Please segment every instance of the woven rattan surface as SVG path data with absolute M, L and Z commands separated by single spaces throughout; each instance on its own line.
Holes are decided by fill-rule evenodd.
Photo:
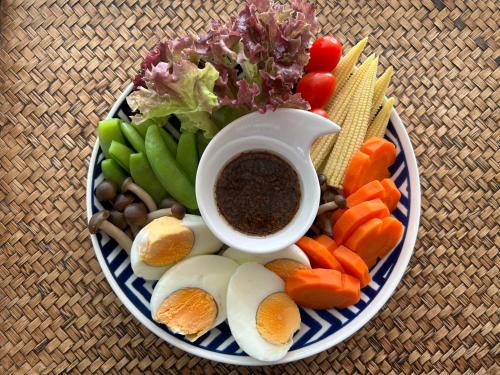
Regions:
M 497 1 L 321 1 L 318 6 L 323 33 L 333 32 L 348 45 L 371 33 L 369 50 L 381 53 L 381 65 L 396 68 L 391 91 L 398 99 L 397 108 L 409 132 L 419 162 L 422 190 L 422 213 L 419 237 L 409 268 L 397 291 L 377 316 L 351 338 L 332 349 L 302 361 L 286 365 L 264 368 L 245 368 L 219 364 L 184 353 L 160 340 L 134 319 L 111 290 L 100 269 L 86 229 L 85 198 L 86 175 L 97 121 L 104 117 L 119 94 L 127 85 L 138 67 L 140 57 L 161 37 L 203 30 L 211 18 L 225 18 L 239 6 L 234 1 L 187 1 L 161 2 L 142 0 L 2 0 L 0 4 L 0 187 L 0 373 L 114 372 L 119 373 L 260 373 L 419 373 L 487 374 L 499 373 L 499 202 L 499 65 L 500 9 Z

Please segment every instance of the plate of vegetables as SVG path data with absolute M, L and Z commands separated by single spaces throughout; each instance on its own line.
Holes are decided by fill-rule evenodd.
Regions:
M 377 55 L 367 55 L 368 37 L 349 48 L 332 35 L 320 36 L 314 6 L 300 0 L 284 6 L 267 0 L 249 0 L 228 21 L 213 21 L 206 35 L 161 40 L 144 58 L 134 79 L 97 127 L 98 138 L 90 161 L 87 185 L 88 226 L 96 256 L 111 287 L 130 312 L 151 331 L 172 345 L 192 354 L 220 362 L 244 365 L 275 364 L 298 360 L 326 350 L 355 333 L 375 315 L 391 296 L 409 264 L 417 234 L 420 212 L 420 187 L 416 160 L 409 137 L 394 107 L 395 99 L 388 96 L 393 67 L 380 68 Z

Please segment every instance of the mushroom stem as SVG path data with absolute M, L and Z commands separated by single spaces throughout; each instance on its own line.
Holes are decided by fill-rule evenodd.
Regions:
M 317 214 L 318 216 L 324 213 L 325 212 L 334 210 L 338 208 L 338 205 L 334 202 L 333 201 L 331 202 L 325 203 L 319 206 Z
M 150 212 L 147 216 L 147 223 L 149 223 L 154 220 L 164 216 L 172 216 L 172 212 L 171 208 L 164 208 L 166 209 L 161 209 Z
M 108 236 L 112 238 L 129 254 L 131 250 L 132 245 L 132 241 L 129 236 L 112 223 L 106 220 L 101 223 L 100 230 L 107 234 Z
M 158 209 L 157 205 L 149 193 L 148 193 L 141 187 L 135 183 L 133 181 L 131 177 L 129 177 L 122 183 L 122 191 L 124 192 L 129 191 L 133 193 L 140 199 L 141 199 L 148 209 L 150 211 L 154 211 Z
M 332 236 L 332 227 L 329 218 L 324 215 L 321 215 L 317 217 L 317 222 L 316 222 L 319 228 L 325 233 L 331 236 Z

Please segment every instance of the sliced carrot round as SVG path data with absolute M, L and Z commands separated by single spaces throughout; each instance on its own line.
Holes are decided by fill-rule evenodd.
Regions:
M 359 280 L 349 275 L 336 270 L 326 269 L 306 269 L 297 271 L 287 278 L 286 283 L 286 292 L 296 303 L 304 307 L 318 309 L 345 308 L 360 301 L 360 284 Z
M 333 254 L 342 266 L 347 274 L 351 275 L 359 280 L 362 288 L 369 284 L 371 279 L 367 265 L 359 255 L 344 246 L 339 246 L 334 250 Z
M 340 264 L 332 254 L 328 250 L 328 249 L 318 242 L 311 238 L 304 235 L 296 244 L 305 252 L 309 259 L 313 268 L 321 268 L 334 269 L 343 272 L 344 270 Z
M 342 215 L 335 224 L 332 229 L 333 233 L 333 238 L 338 245 L 343 244 L 359 226 L 374 218 L 382 218 L 386 217 L 390 214 L 385 204 L 379 199 L 372 200 L 363 202 L 349 209 L 344 213 Z
M 386 195 L 386 190 L 380 181 L 374 180 L 364 185 L 355 192 L 347 197 L 346 202 L 347 208 L 351 208 L 363 202 L 379 198 L 383 201 Z
M 334 253 L 333 252 L 337 247 L 337 245 L 335 241 L 330 237 L 327 235 L 323 234 L 316 237 L 315 236 L 315 241 L 316 241 L 322 245 L 327 248 L 330 253 Z

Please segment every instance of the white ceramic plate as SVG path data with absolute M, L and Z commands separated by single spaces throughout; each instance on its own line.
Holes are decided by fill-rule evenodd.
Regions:
M 279 363 L 294 361 L 313 355 L 332 347 L 355 333 L 369 321 L 377 313 L 390 297 L 399 283 L 406 269 L 412 254 L 418 230 L 420 213 L 420 183 L 415 155 L 408 135 L 397 113 L 393 109 L 386 138 L 397 145 L 397 161 L 391 168 L 392 177 L 402 194 L 401 200 L 394 214 L 405 226 L 403 238 L 393 251 L 375 265 L 370 271 L 372 282 L 366 287 L 362 289 L 361 300 L 358 304 L 345 309 L 319 310 L 301 309 L 302 324 L 300 330 L 294 337 L 294 344 L 288 354 Z M 169 343 L 191 354 L 219 362 L 242 365 L 261 365 L 268 364 L 253 359 L 240 350 L 233 338 L 226 323 L 213 329 L 193 343 L 168 331 L 166 327 L 153 321 L 150 314 L 149 301 L 154 284 L 133 275 L 127 254 L 115 242 L 104 234 L 91 235 L 92 244 L 101 267 L 110 285 L 118 297 L 133 315 L 152 332 Z M 87 182 L 87 214 L 89 218 L 102 208 L 94 195 L 94 188 L 102 179 L 100 166 L 103 156 L 96 142 L 90 161 Z M 108 114 L 108 118 L 119 117 L 126 120 L 131 111 L 124 98 L 133 90 L 131 84 L 121 95 Z

